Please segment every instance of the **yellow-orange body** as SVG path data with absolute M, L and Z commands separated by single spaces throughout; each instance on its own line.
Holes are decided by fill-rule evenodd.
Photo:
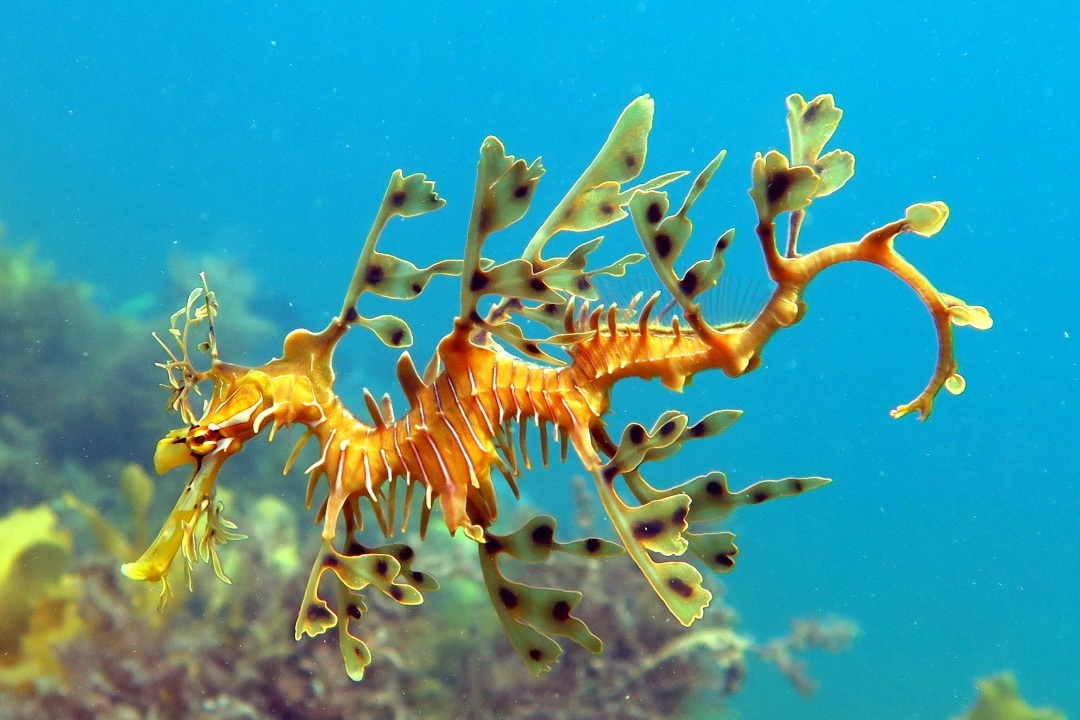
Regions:
M 795 245 L 806 205 L 842 186 L 853 172 L 853 158 L 841 150 L 819 155 L 840 117 L 829 95 L 810 102 L 791 96 L 789 117 L 794 165 L 776 151 L 754 161 L 752 195 L 758 212 L 757 233 L 775 290 L 752 320 L 715 327 L 704 319 L 696 298 L 717 283 L 733 230 L 717 239 L 711 256 L 679 274 L 673 265 L 693 230 L 687 214 L 724 157 L 721 153 L 698 177 L 680 209 L 674 211 L 661 187 L 682 175 L 673 173 L 624 190 L 642 167 L 653 105 L 646 97 L 631 103 L 592 165 L 538 230 L 521 258 L 498 265 L 480 256 L 486 238 L 523 217 L 543 168 L 506 156 L 495 138 L 484 141 L 465 256 L 423 269 L 374 248 L 389 218 L 417 215 L 442 206 L 426 177 L 395 173 L 363 249 L 341 311 L 319 334 L 299 329 L 286 336 L 282 356 L 252 370 L 220 361 L 213 329 L 216 301 L 204 282 L 175 317 L 172 332 L 183 352 L 165 364 L 173 390 L 172 404 L 188 424 L 160 441 L 154 462 L 159 473 L 190 462 L 196 468 L 167 523 L 143 557 L 123 568 L 133 579 L 164 580 L 178 550 L 188 562 L 211 560 L 222 577 L 215 546 L 234 537 L 213 489 L 223 462 L 263 429 L 299 424 L 307 428 L 287 464 L 312 437 L 320 454 L 307 471 L 309 506 L 326 479 L 321 510 L 323 546 L 310 578 L 295 633 L 316 635 L 337 624 L 347 668 L 358 679 L 371 658 L 365 645 L 349 631 L 365 607 L 357 591 L 371 584 L 402 604 L 418 604 L 437 583 L 411 566 L 415 551 L 401 544 L 369 549 L 357 540 L 367 514 L 387 538 L 407 525 L 411 506 L 419 505 L 421 535 L 437 507 L 451 533 L 461 530 L 478 543 L 481 567 L 496 610 L 515 647 L 533 672 L 548 670 L 561 651 L 551 635 L 563 635 L 596 652 L 601 644 L 571 612 L 581 594 L 517 584 L 502 576 L 495 560 L 501 553 L 535 563 L 557 550 L 601 558 L 627 551 L 675 616 L 687 626 L 700 616 L 712 597 L 693 564 L 654 556 L 681 556 L 688 550 L 710 570 L 729 571 L 736 551 L 731 533 L 690 533 L 689 527 L 722 519 L 737 506 L 796 494 L 824 485 L 824 478 L 785 478 L 733 492 L 717 471 L 664 491 L 652 487 L 641 477 L 641 465 L 676 452 L 685 442 L 722 432 L 739 413 L 719 410 L 694 423 L 673 410 L 661 415 L 651 430 L 633 422 L 618 442 L 607 435 L 603 422 L 613 385 L 629 377 L 653 379 L 678 392 L 695 373 L 715 368 L 734 378 L 756 368 L 768 339 L 804 315 L 803 291 L 813 278 L 831 265 L 853 261 L 874 263 L 892 272 L 917 292 L 933 317 L 940 346 L 929 386 L 893 415 L 916 411 L 927 417 L 939 389 L 963 390 L 953 355 L 952 324 L 990 327 L 987 311 L 939 292 L 894 250 L 894 238 L 903 233 L 934 234 L 949 213 L 941 202 L 910 206 L 904 216 L 854 241 L 799 254 Z M 403 352 L 396 371 L 409 408 L 397 418 L 387 396 L 380 402 L 364 391 L 370 423 L 351 413 L 334 391 L 333 351 L 352 325 L 368 326 L 386 345 L 405 347 L 412 337 L 406 324 L 393 316 L 361 317 L 356 304 L 365 291 L 401 300 L 416 297 L 434 274 L 461 275 L 461 309 L 423 376 Z M 499 511 L 491 471 L 498 470 L 517 493 L 515 478 L 528 468 L 525 426 L 537 425 L 546 464 L 549 427 L 564 449 L 571 445 L 591 476 L 621 543 L 594 539 L 566 544 L 554 541 L 554 520 L 542 516 L 510 536 L 491 532 Z M 667 323 L 652 318 L 658 292 L 640 308 L 588 307 L 595 274 L 622 275 L 626 265 L 647 257 L 679 312 Z M 608 226 L 630 214 L 646 251 L 599 270 L 585 270 L 586 258 L 600 240 L 589 241 L 564 258 L 542 258 L 543 245 L 556 232 Z M 195 371 L 187 352 L 189 331 L 207 320 L 210 369 Z M 528 317 L 553 331 L 545 340 L 527 340 L 512 317 Z M 189 402 L 201 381 L 213 382 L 213 393 L 198 417 Z M 337 577 L 338 606 L 332 610 L 319 592 L 326 572 Z M 783 212 L 791 216 L 786 252 L 777 248 L 775 218 Z M 560 365 L 540 349 L 539 342 L 563 347 L 568 361 Z M 485 320 L 475 308 L 488 293 L 500 300 Z M 639 504 L 626 504 L 615 489 L 620 477 Z M 575 297 L 586 301 L 580 313 L 574 310 Z

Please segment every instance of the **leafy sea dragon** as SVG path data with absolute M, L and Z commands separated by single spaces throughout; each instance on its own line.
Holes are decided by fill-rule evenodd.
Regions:
M 722 233 L 707 256 L 682 271 L 675 269 L 694 228 L 688 215 L 725 157 L 722 151 L 698 174 L 681 204 L 675 206 L 662 188 L 687 174 L 677 171 L 629 187 L 644 165 L 654 105 L 646 95 L 627 106 L 596 158 L 535 232 L 521 257 L 497 264 L 481 255 L 486 240 L 525 216 L 544 169 L 508 155 L 498 138 L 483 141 L 463 258 L 443 260 L 423 269 L 376 248 L 387 222 L 435 211 L 445 204 L 425 175 L 393 173 L 363 247 L 340 311 L 320 333 L 298 328 L 285 338 L 282 356 L 254 369 L 221 361 L 213 328 L 218 305 L 204 278 L 172 321 L 167 363 L 171 407 L 185 423 L 160 440 L 153 460 L 158 473 L 190 465 L 184 490 L 156 539 L 139 559 L 122 567 L 130 579 L 164 582 L 179 550 L 188 573 L 197 561 L 209 561 L 224 582 L 217 546 L 239 537 L 214 494 L 221 466 L 259 432 L 299 424 L 305 428 L 285 467 L 287 473 L 307 440 L 315 439 L 319 456 L 307 469 L 307 506 L 319 493 L 322 540 L 295 627 L 296 639 L 336 627 L 348 674 L 358 680 L 371 660 L 369 648 L 354 632 L 367 608 L 359 591 L 371 585 L 403 605 L 416 605 L 439 586 L 431 575 L 414 569 L 415 548 L 399 543 L 368 547 L 357 538 L 367 514 L 386 538 L 408 526 L 412 506 L 418 505 L 421 538 L 436 505 L 451 535 L 460 530 L 475 542 L 487 591 L 512 644 L 534 675 L 549 670 L 563 652 L 555 637 L 565 637 L 598 654 L 603 644 L 573 612 L 582 593 L 527 585 L 504 577 L 499 559 L 544 562 L 554 551 L 602 559 L 627 552 L 677 620 L 689 627 L 712 600 L 694 563 L 719 573 L 732 570 L 737 549 L 731 532 L 701 530 L 741 506 L 798 494 L 827 484 L 822 477 L 788 477 L 732 491 L 723 472 L 713 471 L 670 489 L 656 489 L 644 479 L 643 465 L 673 455 L 687 442 L 715 436 L 735 422 L 740 412 L 720 409 L 692 422 L 682 412 L 665 411 L 649 426 L 631 422 L 616 441 L 603 423 L 614 384 L 625 378 L 656 378 L 677 393 L 697 372 L 717 368 L 734 378 L 756 369 L 767 340 L 804 317 L 804 290 L 826 267 L 856 260 L 882 266 L 906 283 L 926 305 L 937 331 L 938 357 L 928 384 L 913 400 L 891 411 L 897 417 L 914 412 L 926 419 L 941 388 L 961 393 L 951 325 L 990 328 L 988 312 L 938 290 L 893 247 L 900 234 L 934 235 L 948 218 L 942 202 L 912 204 L 902 217 L 855 240 L 801 253 L 798 242 L 805 211 L 812 202 L 841 188 L 854 173 L 854 157 L 841 149 L 822 153 L 842 117 L 830 94 L 809 101 L 796 94 L 787 99 L 791 155 L 772 150 L 753 159 L 751 196 L 758 216 L 756 231 L 774 288 L 758 315 L 748 322 L 709 324 L 698 299 L 718 283 L 734 230 Z M 395 368 L 408 408 L 398 417 L 388 397 L 363 393 L 370 421 L 355 416 L 334 392 L 333 350 L 353 325 L 364 326 L 390 347 L 405 348 L 413 342 L 408 324 L 395 316 L 364 317 L 357 303 L 366 292 L 401 301 L 417 297 L 435 275 L 460 276 L 460 309 L 423 374 L 404 351 Z M 570 446 L 591 476 L 619 542 L 596 538 L 559 542 L 553 517 L 539 516 L 509 535 L 492 532 L 498 509 L 491 471 L 497 469 L 517 495 L 517 479 L 529 466 L 525 429 L 536 424 L 544 463 L 549 459 L 549 426 L 565 457 Z M 598 269 L 587 264 L 602 237 L 586 241 L 564 257 L 544 257 L 545 244 L 560 231 L 590 232 L 630 217 L 645 249 Z M 647 258 L 671 300 L 674 317 L 656 311 L 661 292 L 625 307 L 598 305 L 597 276 L 622 277 L 628 266 Z M 197 370 L 187 349 L 195 334 L 206 331 L 198 349 L 210 355 L 209 369 Z M 200 415 L 192 409 L 193 393 L 204 380 L 214 387 Z M 547 337 L 528 339 L 518 317 L 549 330 Z M 775 221 L 786 212 L 789 227 L 783 249 L 778 244 Z M 477 307 L 490 294 L 497 302 L 485 316 Z M 543 346 L 560 348 L 566 361 L 549 356 Z

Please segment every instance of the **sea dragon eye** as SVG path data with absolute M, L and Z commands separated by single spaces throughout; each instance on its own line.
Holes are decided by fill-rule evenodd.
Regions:
M 209 453 L 215 449 L 218 442 L 221 438 L 220 430 L 211 426 L 210 427 L 194 426 L 188 431 L 187 442 L 187 446 L 192 454 L 201 456 Z

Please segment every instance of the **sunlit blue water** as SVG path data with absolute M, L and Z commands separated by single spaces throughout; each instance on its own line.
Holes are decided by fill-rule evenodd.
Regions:
M 392 169 L 428 172 L 450 204 L 439 215 L 394 225 L 383 246 L 419 262 L 459 254 L 472 191 L 477 146 L 486 134 L 498 134 L 514 154 L 543 157 L 549 171 L 534 206 L 551 207 L 594 154 L 624 104 L 645 91 L 657 100 L 649 170 L 698 169 L 721 147 L 729 159 L 694 219 L 707 239 L 733 224 L 739 229 L 728 272 L 761 278 L 746 190 L 754 151 L 786 146 L 783 98 L 831 91 L 846 114 L 834 143 L 857 156 L 857 176 L 842 192 L 815 205 L 803 236 L 808 246 L 850 238 L 899 216 L 910 202 L 944 199 L 954 212 L 945 232 L 931 239 L 903 237 L 903 251 L 944 290 L 992 309 L 993 332 L 959 331 L 959 360 L 969 388 L 961 398 L 943 397 L 930 423 L 889 420 L 886 411 L 916 394 L 932 368 L 933 335 L 922 307 L 885 273 L 853 267 L 828 274 L 809 292 L 810 316 L 770 345 L 763 370 L 739 381 L 704 376 L 682 397 L 636 386 L 619 394 L 623 417 L 650 420 L 660 403 L 698 415 L 716 407 L 741 407 L 748 414 L 727 436 L 681 454 L 677 474 L 689 476 L 721 465 L 739 484 L 787 474 L 826 474 L 835 484 L 810 495 L 740 513 L 741 566 L 725 583 L 747 631 L 761 637 L 782 632 L 791 615 L 833 612 L 856 618 L 865 632 L 849 653 L 811 658 L 820 693 L 804 703 L 768 668 L 757 666 L 734 706 L 748 718 L 947 718 L 971 702 L 973 678 L 1005 668 L 1016 670 L 1026 697 L 1080 716 L 1077 517 L 1078 339 L 1074 269 L 1078 268 L 1075 80 L 1080 14 L 1072 4 L 813 2 L 734 10 L 717 3 L 505 3 L 480 12 L 427 5 L 359 9 L 360 2 L 302 10 L 264 4 L 187 3 L 184 10 L 158 10 L 146 4 L 4 2 L 0 5 L 0 214 L 14 238 L 34 238 L 63 277 L 93 282 L 103 304 L 160 313 L 183 300 L 165 281 L 170 256 L 210 255 L 253 269 L 268 313 L 285 326 L 320 326 L 338 307 L 366 226 Z M 392 357 L 360 339 L 341 354 L 341 367 L 363 367 L 354 383 L 390 388 Z M 423 355 L 450 326 L 447 305 L 436 297 L 412 316 Z M 525 490 L 536 502 L 566 508 L 566 486 L 529 484 Z M 488 254 L 512 258 L 524 243 L 523 231 L 493 240 Z M 613 253 L 634 241 L 625 228 L 609 237 Z M 431 292 L 453 300 L 454 285 L 446 281 Z

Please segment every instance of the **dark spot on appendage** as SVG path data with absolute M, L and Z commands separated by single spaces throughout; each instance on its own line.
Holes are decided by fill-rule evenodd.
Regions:
M 658 224 L 663 218 L 663 210 L 659 202 L 654 202 L 649 204 L 646 210 L 646 219 L 652 224 Z
M 690 585 L 680 578 L 672 578 L 668 580 L 669 588 L 682 598 L 688 598 L 692 596 L 694 591 Z
M 617 465 L 609 464 L 604 466 L 601 472 L 604 480 L 611 484 L 619 473 L 619 469 Z
M 503 550 L 503 544 L 497 538 L 488 538 L 485 543 L 485 550 L 491 555 L 497 554 L 499 552 Z
M 348 603 L 346 610 L 348 617 L 358 620 L 361 618 L 362 614 L 360 609 L 358 605 L 354 603 Z
M 726 250 L 729 245 L 728 238 L 721 236 L 717 241 L 715 246 L 717 251 L 722 252 Z
M 539 661 L 544 657 L 543 653 L 540 649 L 534 648 L 528 651 L 529 658 L 535 661 Z
M 379 285 L 384 278 L 384 270 L 378 265 L 373 264 L 368 267 L 365 277 L 365 279 L 368 285 Z
M 805 489 L 805 485 L 802 480 L 794 479 L 791 483 L 791 487 L 794 492 L 799 493 L 803 492 Z
M 803 118 L 802 119 L 804 124 L 809 124 L 815 119 L 820 109 L 820 104 L 816 103 L 811 103 L 806 109 L 803 114 Z
M 585 291 L 591 288 L 592 284 L 590 280 L 587 276 L 581 275 L 576 281 L 576 286 L 579 291 Z
M 352 539 L 346 542 L 344 554 L 354 556 L 363 554 L 367 552 L 367 547 L 355 539 Z
M 323 559 L 323 566 L 329 568 L 333 568 L 338 566 L 339 562 L 338 558 L 334 555 L 327 554 Z
M 538 278 L 534 278 L 528 282 L 531 289 L 537 292 L 543 292 L 547 290 L 547 286 L 542 279 Z
M 525 352 L 532 355 L 539 355 L 541 351 L 538 345 L 534 342 L 527 342 L 522 345 Z
M 659 519 L 653 519 L 633 524 L 632 532 L 634 536 L 639 539 L 645 539 L 657 537 L 665 530 L 665 523 Z
M 547 303 L 542 306 L 542 310 L 545 314 L 549 315 L 553 315 L 559 312 L 559 306 L 552 303 Z
M 499 587 L 499 598 L 506 608 L 511 609 L 515 608 L 519 603 L 519 599 L 516 593 L 505 587 Z
M 664 233 L 657 233 L 654 238 L 654 246 L 660 258 L 665 259 L 671 253 L 672 247 L 672 241 L 670 236 Z
M 522 199 L 527 198 L 530 194 L 532 189 L 531 185 L 527 184 L 523 184 L 515 187 L 513 194 L 515 198 Z
M 391 585 L 389 591 L 390 596 L 396 601 L 401 601 L 404 595 L 403 590 L 397 585 Z
M 637 156 L 632 153 L 626 153 L 623 157 L 623 162 L 626 168 L 632 170 L 636 169 L 640 162 Z
M 411 575 L 414 582 L 419 583 L 424 582 L 424 573 L 417 571 L 413 571 Z
M 402 547 L 398 553 L 398 559 L 402 562 L 407 562 L 412 559 L 415 555 L 414 551 L 411 547 L 406 545 L 407 546 Z
M 689 270 L 679 282 L 679 287 L 683 294 L 689 296 L 693 294 L 697 288 L 698 284 L 698 278 L 695 272 Z
M 724 490 L 724 487 L 722 483 L 716 480 L 711 480 L 706 484 L 705 489 L 709 495 L 716 496 L 723 494 Z
M 354 323 L 359 317 L 358 311 L 356 310 L 355 306 L 351 306 L 346 310 L 345 321 L 347 323 Z
M 490 280 L 482 270 L 476 270 L 470 279 L 469 287 L 471 291 L 476 292 L 484 289 L 490 282 Z
M 569 618 L 571 608 L 569 603 L 564 600 L 561 600 L 556 602 L 552 609 L 552 617 L 556 620 L 561 622 Z
M 327 608 L 320 605 L 311 605 L 307 608 L 306 615 L 307 619 L 311 622 L 330 622 L 333 618 L 333 613 Z
M 674 525 L 684 525 L 688 512 L 688 508 L 684 507 L 679 507 L 673 512 L 671 520 Z
M 400 207 L 404 204 L 407 199 L 407 193 L 403 190 L 399 190 L 391 194 L 390 200 L 390 204 L 396 207 Z
M 491 209 L 486 206 L 481 209 L 478 220 L 478 229 L 481 235 L 485 235 L 489 234 L 490 223 L 491 219 Z
M 594 554 L 599 551 L 602 545 L 601 540 L 597 538 L 590 538 L 585 541 L 585 546 L 587 553 Z
M 766 182 L 766 195 L 767 201 L 771 204 L 775 204 L 782 198 L 789 188 L 791 183 L 790 176 L 786 173 L 781 171 L 770 176 Z
M 474 324 L 483 324 L 483 319 L 480 315 L 476 310 L 472 310 L 469 317 L 470 321 Z
M 605 216 L 611 216 L 615 211 L 615 206 L 610 203 L 601 203 L 599 207 L 600 213 Z
M 400 329 L 395 329 L 391 334 L 389 339 L 392 346 L 397 346 L 401 344 L 404 340 L 405 334 L 404 330 Z
M 720 567 L 727 569 L 733 568 L 735 563 L 733 558 L 728 553 L 718 553 L 714 559 L 714 564 Z
M 377 562 L 375 567 L 375 571 L 378 575 L 382 576 L 386 575 L 389 569 L 388 563 L 384 560 L 379 559 Z
M 673 433 L 677 428 L 676 421 L 672 420 L 665 423 L 660 429 L 659 434 L 662 436 L 667 436 Z
M 553 536 L 554 530 L 550 525 L 544 524 L 536 527 L 532 532 L 532 539 L 535 544 L 540 545 L 550 545 L 553 541 Z
M 415 294 L 419 294 L 423 290 L 423 286 L 418 283 L 414 283 L 411 287 L 412 292 Z
M 633 423 L 628 430 L 628 438 L 634 445 L 641 444 L 645 439 L 646 434 L 644 428 L 641 424 Z
M 750 501 L 754 504 L 758 504 L 767 500 L 770 498 L 769 494 L 765 492 L 757 492 L 750 496 Z
M 698 422 L 689 428 L 688 432 L 688 436 L 692 438 L 698 438 L 703 437 L 705 433 L 707 428 L 703 422 Z

